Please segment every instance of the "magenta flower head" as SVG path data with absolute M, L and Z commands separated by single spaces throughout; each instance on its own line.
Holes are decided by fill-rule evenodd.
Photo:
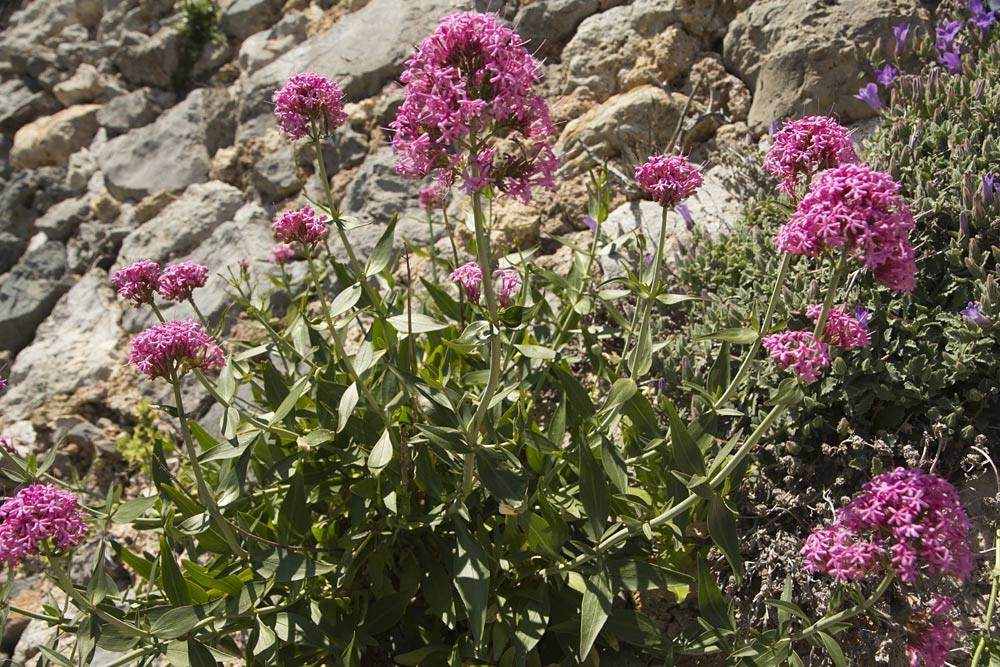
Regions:
M 859 317 L 832 307 L 827 316 L 826 328 L 822 339 L 829 344 L 843 350 L 859 347 L 869 347 L 871 343 L 866 325 L 867 319 L 866 313 L 864 324 Z M 817 323 L 822 310 L 822 305 L 815 304 L 807 306 L 806 314 Z
M 531 89 L 540 80 L 538 63 L 525 48 L 520 37 L 491 14 L 464 13 L 444 17 L 433 34 L 423 40 L 407 63 L 400 80 L 407 86 L 406 96 L 390 128 L 394 130 L 393 149 L 398 158 L 396 172 L 408 177 L 421 179 L 433 172 L 441 190 L 447 190 L 459 176 L 463 191 L 474 192 L 491 185 L 528 204 L 533 187 L 553 188 L 553 174 L 558 165 L 549 140 L 555 133 L 545 101 Z
M 282 266 L 293 259 L 295 255 L 295 251 L 288 245 L 281 244 L 276 246 L 271 249 L 272 263 Z
M 0 376 L 0 392 L 2 392 L 7 389 L 8 384 L 7 379 L 2 376 Z
M 153 295 L 158 289 L 160 280 L 159 265 L 155 262 L 144 260 L 132 264 L 117 271 L 110 281 L 117 290 L 118 294 L 130 300 L 133 306 L 137 308 L 147 303 L 152 303 Z
M 822 369 L 830 366 L 830 361 L 827 344 L 816 339 L 810 332 L 802 331 L 786 331 L 767 336 L 762 339 L 762 344 L 777 361 L 780 369 L 792 368 L 801 379 L 808 384 L 817 380 L 822 373 Z
M 2 434 L 4 435 L 0 435 L 0 447 L 9 454 L 14 455 L 16 454 L 16 450 L 14 445 L 14 441 L 13 437 L 7 434 Z
M 785 123 L 775 136 L 774 141 L 765 158 L 764 169 L 781 181 L 777 188 L 794 200 L 797 187 L 804 181 L 808 181 L 815 172 L 843 164 L 859 162 L 850 138 L 850 131 L 828 116 L 810 116 Z
M 299 242 L 308 247 L 314 246 L 324 238 L 327 232 L 326 222 L 328 218 L 324 215 L 318 215 L 310 206 L 297 210 L 287 211 L 281 214 L 272 225 L 275 235 L 278 239 L 286 243 Z
M 459 284 L 464 291 L 470 303 L 478 303 L 482 278 L 482 271 L 479 265 L 474 262 L 469 262 L 457 268 L 449 275 L 449 279 Z
M 427 211 L 433 210 L 439 207 L 442 200 L 440 191 L 435 187 L 428 187 L 418 190 L 418 200 L 420 208 Z
M 344 94 L 337 83 L 320 75 L 312 73 L 300 73 L 292 76 L 284 87 L 274 93 L 273 98 L 275 113 L 279 120 L 279 129 L 288 137 L 293 140 L 312 135 L 314 131 L 320 136 L 327 136 L 347 119 L 343 103 Z
M 211 336 L 205 332 L 201 325 L 191 320 L 184 321 L 169 321 L 151 327 L 133 339 L 129 362 L 150 378 L 162 377 L 171 381 L 188 370 L 195 368 L 221 368 L 225 362 L 222 350 Z
M 653 195 L 654 200 L 663 206 L 672 208 L 694 194 L 703 183 L 703 177 L 699 170 L 683 156 L 675 155 L 650 156 L 647 162 L 635 168 L 635 176 L 641 188 Z
M 208 278 L 208 268 L 195 262 L 185 261 L 165 268 L 161 274 L 158 289 L 159 294 L 166 300 L 181 302 L 190 299 L 194 289 L 205 286 Z
M 925 609 L 911 616 L 904 624 L 909 636 L 905 650 L 906 655 L 910 660 L 911 667 L 918 667 L 921 661 L 925 667 L 941 667 L 947 663 L 950 651 L 958 638 L 958 629 L 948 615 L 954 610 L 951 599 L 933 593 Z
M 866 164 L 846 164 L 820 173 L 813 181 L 789 222 L 782 226 L 775 240 L 779 252 L 816 256 L 824 252 L 839 249 L 849 252 L 865 266 L 873 271 L 877 282 L 897 292 L 911 292 L 915 286 L 915 257 L 908 233 L 914 228 L 913 216 L 898 194 L 899 186 L 888 174 L 874 171 Z
M 971 574 L 974 564 L 968 537 L 970 522 L 952 485 L 938 476 L 915 469 L 898 468 L 877 476 L 864 485 L 863 490 L 848 506 L 838 510 L 834 526 L 814 532 L 806 541 L 802 551 L 805 569 L 810 572 L 825 572 L 838 581 L 859 580 L 869 573 L 877 573 L 887 567 L 893 568 L 904 582 L 913 582 L 924 568 L 932 574 L 945 574 L 962 581 Z
M 508 306 L 512 298 L 517 294 L 522 284 L 522 279 L 516 270 L 512 269 L 498 269 L 494 275 L 500 278 L 499 302 L 502 307 Z
M 0 561 L 11 567 L 28 557 L 52 550 L 65 551 L 80 545 L 89 529 L 85 522 L 87 516 L 77 508 L 78 501 L 76 497 L 49 484 L 43 485 L 35 484 L 22 489 L 14 496 L 5 498 L 0 508 Z

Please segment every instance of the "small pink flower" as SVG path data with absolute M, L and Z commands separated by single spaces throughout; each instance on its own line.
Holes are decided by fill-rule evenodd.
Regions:
M 418 199 L 420 208 L 428 211 L 433 210 L 439 207 L 441 203 L 441 194 L 436 187 L 428 187 L 418 190 Z
M 869 347 L 871 343 L 867 329 L 856 316 L 832 307 L 827 316 L 825 331 L 823 337 L 824 341 L 843 350 L 859 347 Z M 822 311 L 822 305 L 818 304 L 808 305 L 806 312 L 807 316 L 817 322 Z
M 321 136 L 328 135 L 346 120 L 343 102 L 344 94 L 336 82 L 314 73 L 300 73 L 292 76 L 284 87 L 274 93 L 273 100 L 280 130 L 291 139 L 295 140 L 311 134 L 313 123 Z
M 809 178 L 815 172 L 848 163 L 855 163 L 859 161 L 851 142 L 849 130 L 838 123 L 832 118 L 824 116 L 809 116 L 797 120 L 786 122 L 774 137 L 774 141 L 765 158 L 764 168 L 775 177 L 782 179 L 777 189 L 784 191 L 790 198 L 794 198 L 796 189 L 800 182 Z
M 193 368 L 221 368 L 225 362 L 222 350 L 211 336 L 206 333 L 200 324 L 190 320 L 184 321 L 168 321 L 160 325 L 151 327 L 134 338 L 129 361 L 150 378 L 162 377 L 170 381 L 175 374 L 179 375 Z
M 327 232 L 326 222 L 328 218 L 324 215 L 318 215 L 310 206 L 297 210 L 287 211 L 281 214 L 272 225 L 275 235 L 278 239 L 286 243 L 300 242 L 307 246 L 313 246 L 322 240 Z
M 810 332 L 802 331 L 786 331 L 767 336 L 762 339 L 762 344 L 778 362 L 778 366 L 783 369 L 791 367 L 804 382 L 811 383 L 820 377 L 822 369 L 831 365 L 826 343 L 816 340 Z
M 635 176 L 641 188 L 653 195 L 654 200 L 666 207 L 673 207 L 693 195 L 703 183 L 703 177 L 698 169 L 683 156 L 675 155 L 650 156 L 647 162 L 635 168 Z
M 153 299 L 153 294 L 158 290 L 160 277 L 159 272 L 159 265 L 152 261 L 144 260 L 132 264 L 117 271 L 111 280 L 112 285 L 116 288 L 119 294 L 132 302 L 133 307 L 139 307 L 146 303 L 151 303 Z
M 280 266 L 281 266 L 292 260 L 295 256 L 295 251 L 290 246 L 281 244 L 276 246 L 271 249 L 272 262 Z
M 27 557 L 40 554 L 42 549 L 48 547 L 64 551 L 80 545 L 89 529 L 85 522 L 87 516 L 77 508 L 78 501 L 76 497 L 49 484 L 41 485 L 35 484 L 22 489 L 14 496 L 5 498 L 0 508 L 0 561 L 10 566 L 20 563 Z
M 16 454 L 16 450 L 14 446 L 14 441 L 12 436 L 5 434 L 0 436 L 0 446 L 3 450 L 12 455 Z
M 164 299 L 179 302 L 190 299 L 194 289 L 205 286 L 208 278 L 208 267 L 190 261 L 186 261 L 165 268 L 161 273 L 158 292 Z
M 925 667 L 941 667 L 946 664 L 950 651 L 958 638 L 958 629 L 949 616 L 953 609 L 952 600 L 939 594 L 933 594 L 927 604 L 926 609 L 915 614 L 904 624 L 910 636 L 904 651 L 910 660 L 911 667 L 919 667 L 921 661 Z
M 469 262 L 457 268 L 449 275 L 449 279 L 461 285 L 470 303 L 478 303 L 482 278 L 482 271 L 479 265 L 474 262 Z
M 513 269 L 498 269 L 494 275 L 499 277 L 501 282 L 499 293 L 499 300 L 500 306 L 505 307 L 509 304 L 512 297 L 516 296 L 522 284 L 522 280 L 519 274 Z
M 8 387 L 8 383 L 7 379 L 2 376 L 0 376 L 0 392 L 3 392 Z

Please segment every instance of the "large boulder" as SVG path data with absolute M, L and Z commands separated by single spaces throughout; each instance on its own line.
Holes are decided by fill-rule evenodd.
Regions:
M 283 2 L 279 0 L 233 0 L 222 12 L 219 23 L 220 29 L 228 36 L 240 41 L 253 34 L 270 27 L 280 15 Z
M 99 125 L 105 128 L 109 137 L 114 137 L 136 128 L 144 126 L 154 121 L 164 109 L 173 103 L 173 95 L 165 92 L 146 87 L 138 89 L 115 98 L 104 104 L 98 113 L 97 118 Z
M 469 8 L 469 0 L 429 0 L 401 3 L 397 0 L 371 0 L 366 6 L 339 19 L 331 28 L 300 44 L 251 76 L 245 85 L 240 108 L 240 120 L 246 120 L 270 111 L 273 91 L 283 86 L 291 75 L 309 70 L 336 80 L 350 101 L 376 95 L 387 82 L 398 76 L 416 44 L 437 27 L 440 17 Z
M 141 86 L 145 85 L 164 89 L 170 88 L 180 65 L 181 35 L 174 26 L 165 26 L 151 36 L 135 31 L 125 32 L 121 47 L 114 52 L 113 62 L 125 80 L 134 85 Z
M 232 142 L 233 126 L 229 111 L 230 100 L 225 90 L 202 88 L 191 92 L 187 98 L 164 113 L 154 122 L 112 139 L 95 151 L 97 162 L 106 179 L 108 189 L 119 199 L 139 199 L 148 194 L 164 190 L 179 191 L 191 184 L 207 180 L 210 157 L 220 147 Z
M 21 77 L 5 78 L 0 84 L 0 132 L 11 135 L 21 126 L 44 114 L 50 114 L 59 110 L 60 106 L 57 100 L 49 93 L 41 89 L 32 79 Z
M 303 13 L 293 13 L 287 15 L 269 29 L 260 31 L 246 38 L 241 45 L 237 60 L 239 68 L 246 73 L 252 73 L 272 62 L 277 58 L 305 40 L 307 36 L 306 29 L 309 22 L 307 16 Z
M 49 316 L 37 329 L 33 342 L 19 353 L 10 371 L 10 389 L 0 400 L 0 411 L 8 420 L 25 419 L 52 394 L 63 392 L 71 392 L 82 386 L 108 378 L 115 363 L 121 363 L 123 351 L 119 341 L 122 333 L 119 327 L 120 309 L 105 270 L 94 269 L 82 277 L 57 303 Z
M 894 43 L 893 27 L 903 23 L 921 22 L 923 17 L 917 0 L 801 0 L 790 3 L 785 0 L 758 0 L 731 23 L 724 41 L 724 59 L 727 69 L 740 77 L 753 92 L 753 101 L 747 121 L 753 131 L 763 131 L 770 122 L 811 113 L 838 113 L 846 123 L 870 117 L 874 113 L 868 105 L 853 97 L 859 89 L 859 74 L 869 53 L 881 37 L 884 49 L 891 49 Z
M 98 128 L 96 117 L 100 105 L 76 105 L 52 115 L 40 118 L 18 130 L 14 137 L 14 143 L 11 152 L 11 160 L 15 166 L 28 169 L 40 167 L 65 164 L 73 153 L 90 144 Z
M 72 285 L 72 279 L 68 276 L 66 249 L 62 242 L 48 241 L 28 251 L 17 265 L 8 273 L 0 277 L 0 349 L 17 352 L 31 341 L 34 330 L 45 318 L 59 299 Z
M 122 85 L 113 77 L 100 72 L 93 64 L 83 63 L 77 69 L 73 76 L 53 86 L 53 93 L 60 103 L 68 107 L 75 104 L 93 102 L 104 102 L 124 92 Z
M 530 50 L 544 56 L 558 56 L 564 46 L 574 34 L 583 20 L 597 13 L 619 5 L 625 4 L 627 0 L 538 0 L 520 8 L 514 22 L 519 35 L 524 38 Z

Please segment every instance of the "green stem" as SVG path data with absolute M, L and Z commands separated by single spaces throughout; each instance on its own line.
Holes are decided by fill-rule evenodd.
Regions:
M 432 278 L 435 284 L 438 284 L 438 271 L 436 249 L 436 241 L 433 229 L 433 221 L 431 211 L 427 210 L 427 218 L 430 238 L 429 249 L 430 258 L 432 266 Z
M 845 250 L 841 255 L 833 274 L 824 302 L 820 316 L 816 323 L 813 334 L 817 340 L 822 340 L 826 325 L 829 313 L 836 295 L 836 290 L 846 270 L 849 255 Z
M 242 560 L 247 559 L 247 554 L 238 541 L 228 521 L 224 518 L 213 494 L 209 488 L 203 474 L 184 409 L 177 370 L 172 370 L 170 380 L 172 385 L 179 423 L 180 423 L 182 438 L 196 481 L 199 499 L 207 508 L 211 517 L 217 525 L 234 555 Z
M 895 570 L 889 570 L 885 575 L 871 596 L 862 602 L 831 616 L 822 619 L 805 629 L 788 637 L 788 641 L 795 642 L 807 638 L 832 626 L 842 622 L 868 610 L 883 596 L 895 578 Z
M 780 293 L 794 256 L 784 253 L 765 313 L 758 336 L 747 353 L 740 367 L 727 388 L 719 398 L 713 403 L 713 409 L 717 409 L 723 405 L 735 394 L 744 378 L 748 372 L 761 346 L 762 337 L 769 331 Z
M 242 418 L 252 425 L 260 429 L 282 436 L 290 438 L 294 440 L 298 437 L 297 433 L 275 426 L 266 423 L 245 412 L 240 410 L 239 413 Z M 193 371 L 196 377 L 202 384 L 208 392 L 222 407 L 227 408 L 234 407 L 234 403 L 227 400 L 219 394 L 217 390 L 205 376 L 200 369 L 195 368 Z
M 149 637 L 148 633 L 128 623 L 109 614 L 86 599 L 77 589 L 69 577 L 58 558 L 49 556 L 48 560 L 50 569 L 62 588 L 81 610 L 88 610 L 109 624 L 131 635 L 134 634 Z
M 153 655 L 160 652 L 159 647 L 153 646 L 134 650 L 125 654 L 111 662 L 103 663 L 105 667 L 124 667 L 130 664 L 134 661 L 149 655 Z
M 33 619 L 45 621 L 49 623 L 62 623 L 64 619 L 62 619 L 30 611 L 8 603 L 5 604 L 9 610 L 22 616 Z
M 995 562 L 994 569 L 992 573 L 992 585 L 986 614 L 982 630 L 970 667 L 978 667 L 981 658 L 987 642 L 991 635 L 992 618 L 995 612 L 998 594 L 998 589 L 1000 589 L 1000 529 L 998 529 L 995 534 L 994 550 L 995 554 Z
M 665 205 L 662 208 L 660 229 L 656 252 L 654 258 L 653 274 L 651 279 L 650 292 L 646 301 L 638 338 L 635 343 L 630 364 L 630 377 L 637 382 L 641 376 L 637 371 L 640 350 L 645 340 L 649 337 L 649 329 L 652 312 L 658 293 L 660 285 L 660 276 L 663 252 L 665 241 L 667 220 L 669 209 Z
M 485 219 L 482 207 L 482 192 L 476 191 L 472 195 L 478 262 L 482 273 L 482 288 L 486 301 L 488 321 L 492 329 L 490 343 L 490 364 L 488 381 L 469 427 L 467 438 L 471 451 L 466 454 L 463 466 L 463 497 L 468 496 L 472 489 L 475 462 L 474 454 L 479 441 L 479 434 L 491 401 L 498 385 L 501 372 L 502 343 L 498 322 L 498 306 L 493 287 L 489 237 L 485 227 Z

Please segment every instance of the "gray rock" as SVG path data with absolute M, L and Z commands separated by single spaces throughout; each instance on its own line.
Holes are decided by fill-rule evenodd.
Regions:
M 95 220 L 87 220 L 80 225 L 76 233 L 67 243 L 67 261 L 71 272 L 75 274 L 84 273 L 96 267 L 106 270 L 111 267 L 117 257 L 121 244 L 125 237 L 134 230 L 134 226 L 126 224 L 110 224 Z
M 215 228 L 230 220 L 243 203 L 242 193 L 236 187 L 217 181 L 191 185 L 178 199 L 167 206 L 159 214 L 130 233 L 123 241 L 118 258 L 118 265 L 123 266 L 139 260 L 149 259 L 161 263 L 187 254 L 211 235 Z
M 323 141 L 322 150 L 327 172 L 331 175 L 341 170 L 354 168 L 363 162 L 368 152 L 369 147 L 365 136 L 345 124 L 337 129 L 332 136 Z
M 58 203 L 48 209 L 45 214 L 35 221 L 34 228 L 39 232 L 44 233 L 46 237 L 55 241 L 65 241 L 75 232 L 79 225 L 90 217 L 91 211 L 89 194 L 84 196 L 68 199 Z
M 870 51 L 881 37 L 885 57 L 889 57 L 894 43 L 892 29 L 897 24 L 922 22 L 917 0 L 843 0 L 834 4 L 823 0 L 807 0 L 791 3 L 780 0 L 759 0 L 732 21 L 725 39 L 723 56 L 727 69 L 741 78 L 753 92 L 753 102 L 747 119 L 752 130 L 763 131 L 770 122 L 815 113 L 838 113 L 846 123 L 872 116 L 873 112 L 869 106 L 853 97 L 860 85 L 858 76 Z
M 295 156 L 292 145 L 287 144 L 278 150 L 266 156 L 254 165 L 251 175 L 251 185 L 263 194 L 266 200 L 273 202 L 279 201 L 295 193 L 301 188 L 302 184 L 297 172 Z
M 253 34 L 266 29 L 274 23 L 281 14 L 282 0 L 233 0 L 223 11 L 220 18 L 219 27 L 228 36 L 240 41 Z
M 88 102 L 104 102 L 125 92 L 123 86 L 115 78 L 102 73 L 93 65 L 89 63 L 82 63 L 72 77 L 54 86 L 53 92 L 57 99 L 65 106 Z
M 173 94 L 157 91 L 148 87 L 139 89 L 117 97 L 104 104 L 98 113 L 97 120 L 100 126 L 106 129 L 109 137 L 113 137 L 131 130 L 148 124 L 155 120 L 164 108 L 173 104 Z
M 127 31 L 123 37 L 121 47 L 114 52 L 113 61 L 123 78 L 131 84 L 139 86 L 146 85 L 165 89 L 171 87 L 180 63 L 181 34 L 172 26 L 165 26 L 151 36 L 135 31 Z
M 38 87 L 33 80 L 21 77 L 14 77 L 0 81 L 0 132 L 11 135 L 20 127 L 40 116 L 56 112 L 60 107 L 58 101 L 51 95 Z
M 87 149 L 81 149 L 70 156 L 66 170 L 65 184 L 67 189 L 75 193 L 82 192 L 87 189 L 88 184 L 97 171 L 97 164 L 91 152 Z
M 31 226 L 34 220 L 52 205 L 72 195 L 65 186 L 65 168 L 45 167 L 40 169 L 16 171 L 0 192 L 0 210 L 3 214 L 0 218 L 0 230 L 5 231 L 26 240 L 31 233 Z
M 207 179 L 210 156 L 220 147 L 231 143 L 233 135 L 228 96 L 224 90 L 203 88 L 194 91 L 184 100 L 167 111 L 151 124 L 133 130 L 109 141 L 95 153 L 97 162 L 106 179 L 108 189 L 119 199 L 139 199 L 148 194 L 165 190 L 178 191 L 193 183 L 201 182 Z
M 0 275 L 4 274 L 16 265 L 27 245 L 25 240 L 5 231 L 0 231 Z
M 268 111 L 273 91 L 283 86 L 291 75 L 299 72 L 312 71 L 337 81 L 348 99 L 360 99 L 374 95 L 401 72 L 405 60 L 411 53 L 415 45 L 436 27 L 440 17 L 469 7 L 468 1 L 448 0 L 424 0 L 420 2 L 401 3 L 396 0 L 371 0 L 366 6 L 341 18 L 328 30 L 300 44 L 251 76 L 244 86 L 239 116 L 242 121 Z
M 73 285 L 68 273 L 66 249 L 62 242 L 48 240 L 35 249 L 29 249 L 19 263 L 0 278 L 0 349 L 17 352 L 31 341 L 34 330 L 46 317 L 59 299 Z
M 565 45 L 574 34 L 582 21 L 598 12 L 624 4 L 628 0 L 539 0 L 520 9 L 514 22 L 518 33 L 527 43 L 529 50 L 543 56 L 558 56 Z
M 82 277 L 58 302 L 50 315 L 37 329 L 33 342 L 18 354 L 11 369 L 9 390 L 0 400 L 0 409 L 9 420 L 24 419 L 49 396 L 61 392 L 71 392 L 80 387 L 109 377 L 112 367 L 123 362 L 124 349 L 119 340 L 122 334 L 118 325 L 120 310 L 106 270 L 94 269 Z
M 244 40 L 240 47 L 237 61 L 240 69 L 245 73 L 251 74 L 268 64 L 306 39 L 306 28 L 308 24 L 308 17 L 303 13 L 293 13 L 285 16 L 281 20 L 268 30 L 264 30 L 251 35 Z

